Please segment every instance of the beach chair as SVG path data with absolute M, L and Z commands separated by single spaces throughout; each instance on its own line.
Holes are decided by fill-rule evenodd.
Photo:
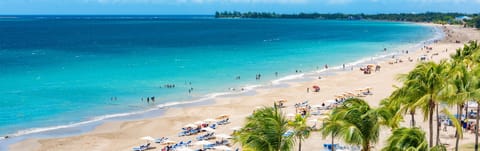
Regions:
M 216 124 L 212 124 L 210 127 L 210 128 L 215 129 L 216 129 Z
M 205 145 L 203 146 L 205 150 L 206 149 L 214 149 L 212 148 L 216 145 L 212 144 L 208 144 L 210 145 Z
M 167 140 L 169 139 L 167 137 L 163 137 L 158 139 L 157 140 L 156 138 L 155 143 L 162 143 L 166 141 Z
M 150 147 L 150 143 L 147 143 L 147 144 L 139 146 L 140 147 L 135 147 L 134 146 L 133 151 L 142 151 L 146 150 Z
M 203 140 L 203 136 L 198 136 L 196 139 L 199 141 Z
M 186 142 L 185 145 L 187 147 L 191 146 L 192 141 L 190 140 Z
M 185 131 L 183 131 L 179 133 L 178 136 L 178 137 L 187 136 Z

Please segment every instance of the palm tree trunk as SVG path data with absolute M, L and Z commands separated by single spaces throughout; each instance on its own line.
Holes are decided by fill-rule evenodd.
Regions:
M 415 127 L 415 112 L 412 111 L 410 112 L 411 116 L 411 126 L 412 128 Z
M 301 142 L 302 142 L 300 138 L 299 142 L 299 146 L 298 151 L 301 151 Z
M 462 111 L 463 111 L 462 106 L 462 104 L 458 104 L 457 107 L 457 116 L 458 114 L 457 119 L 459 121 L 461 121 Z M 460 136 L 459 138 L 460 133 L 459 135 L 457 130 L 455 134 L 456 140 L 455 147 L 455 151 L 458 151 L 459 140 Z
M 335 151 L 334 142 L 334 135 L 332 133 L 332 139 L 331 143 L 332 141 L 331 145 L 332 147 L 332 151 Z
M 370 145 L 369 141 L 367 141 L 363 143 L 362 147 L 362 151 L 370 151 Z
M 433 100 L 430 99 L 429 104 L 429 109 L 430 107 L 429 112 L 429 148 L 432 148 L 433 146 L 433 117 L 434 107 Z
M 436 122 L 437 128 L 436 139 L 436 143 L 437 147 L 439 145 L 440 137 L 440 128 L 441 124 L 439 120 L 440 120 L 438 112 L 439 106 L 438 102 L 436 105 L 436 110 L 435 108 L 436 112 Z
M 480 106 L 478 105 L 479 103 L 477 102 L 477 112 L 476 117 L 475 132 L 475 151 L 478 151 L 478 138 L 479 134 L 478 133 L 479 125 L 480 115 L 479 117 L 480 110 Z

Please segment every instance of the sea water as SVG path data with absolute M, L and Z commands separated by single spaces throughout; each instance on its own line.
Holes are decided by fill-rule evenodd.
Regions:
M 16 136 L 60 128 L 64 125 L 80 126 L 87 121 L 98 121 L 110 117 L 122 116 L 171 105 L 198 100 L 207 97 L 213 98 L 218 94 L 226 94 L 234 88 L 237 92 L 250 86 L 272 84 L 277 79 L 301 72 L 309 72 L 323 69 L 325 64 L 329 66 L 337 66 L 371 56 L 402 51 L 434 36 L 434 28 L 408 23 L 369 21 L 352 21 L 285 19 L 215 19 L 210 16 L 19 16 L 0 19 L 0 136 Z M 147 97 L 155 96 L 155 104 L 146 104 Z M 175 88 L 165 88 L 166 84 L 175 85 Z M 255 79 L 257 74 L 261 75 L 260 80 Z

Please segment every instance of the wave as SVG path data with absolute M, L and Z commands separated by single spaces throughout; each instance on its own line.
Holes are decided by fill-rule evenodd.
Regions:
M 263 85 L 248 85 L 243 87 L 243 91 L 222 92 L 212 93 L 206 95 L 200 98 L 189 101 L 183 101 L 171 102 L 160 104 L 152 108 L 140 111 L 129 112 L 125 113 L 112 114 L 97 116 L 89 120 L 84 121 L 70 124 L 54 126 L 49 127 L 35 128 L 27 129 L 18 131 L 15 133 L 7 135 L 9 137 L 17 137 L 32 134 L 52 131 L 61 129 L 78 127 L 97 122 L 100 122 L 109 119 L 129 116 L 134 115 L 144 114 L 153 111 L 166 108 L 166 107 L 170 107 L 195 103 L 203 102 L 208 100 L 212 100 L 218 97 L 231 95 L 240 94 L 250 91 Z M 0 141 L 6 138 L 2 137 L 1 136 Z
M 281 83 L 282 81 L 286 81 L 298 79 L 303 78 L 305 74 L 303 72 L 302 74 L 298 74 L 290 75 L 274 80 L 273 80 L 270 82 L 274 85 L 277 85 Z

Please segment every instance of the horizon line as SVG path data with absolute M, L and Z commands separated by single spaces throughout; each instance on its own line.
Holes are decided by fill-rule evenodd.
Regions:
M 210 14 L 133 14 L 135 13 L 129 14 L 90 14 L 86 13 L 82 14 L 73 14 L 75 13 L 67 14 L 0 14 L 0 16 L 128 16 L 180 16 L 214 16 L 216 12 L 235 12 L 246 13 L 250 12 L 263 13 L 276 13 L 275 11 L 216 11 L 214 12 Z M 385 13 L 345 13 L 339 12 L 331 13 L 309 12 L 284 13 L 277 13 L 278 14 L 301 14 L 299 13 L 311 14 L 315 13 L 322 14 L 338 14 L 357 15 L 363 14 L 368 15 L 389 14 L 415 14 L 436 13 L 456 13 L 470 15 L 480 14 L 480 12 L 476 13 L 472 13 L 456 12 L 455 11 L 449 12 L 440 12 L 430 11 L 426 11 L 424 12 L 407 12 Z

